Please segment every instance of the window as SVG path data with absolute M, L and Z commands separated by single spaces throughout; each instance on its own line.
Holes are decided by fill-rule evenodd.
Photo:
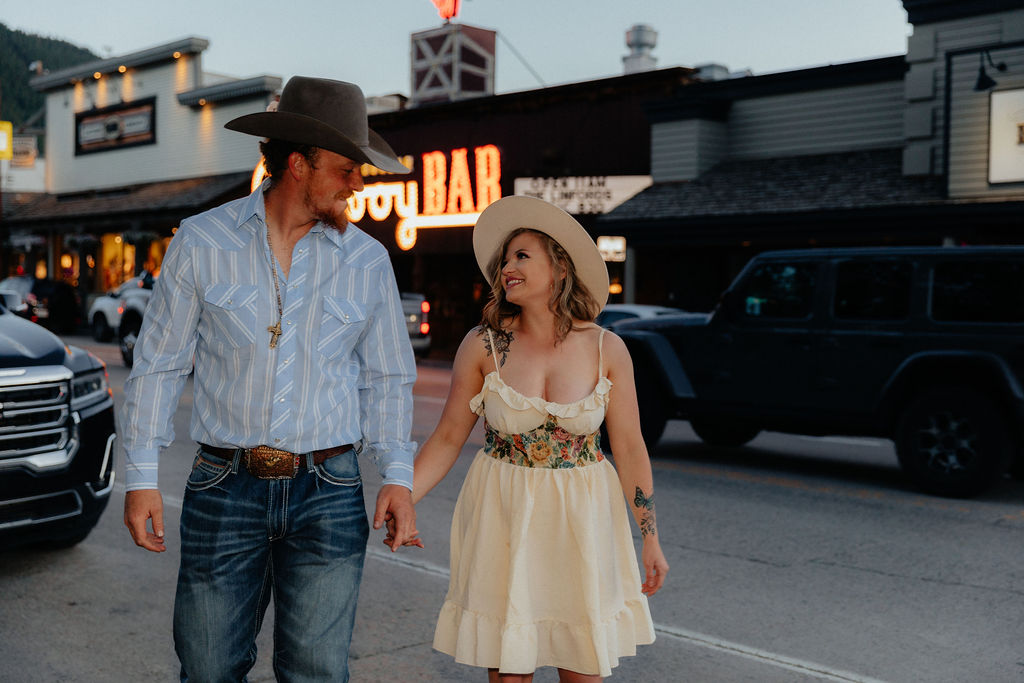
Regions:
M 931 313 L 933 319 L 939 321 L 980 322 L 1024 322 L 1024 263 L 1016 261 L 972 260 L 936 264 L 934 269 L 932 286 Z
M 834 314 L 837 319 L 854 320 L 905 320 L 909 315 L 911 289 L 912 263 L 897 261 L 863 261 L 842 261 L 837 268 Z
M 817 264 L 805 263 L 766 263 L 756 268 L 740 288 L 741 315 L 750 318 L 778 318 L 801 319 L 806 318 L 811 314 L 816 281 Z

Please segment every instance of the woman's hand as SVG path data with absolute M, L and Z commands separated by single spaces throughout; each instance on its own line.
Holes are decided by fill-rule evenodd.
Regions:
M 654 595 L 663 585 L 669 570 L 669 566 L 656 536 L 651 535 L 644 538 L 642 553 L 642 560 L 646 576 L 641 591 L 649 597 Z

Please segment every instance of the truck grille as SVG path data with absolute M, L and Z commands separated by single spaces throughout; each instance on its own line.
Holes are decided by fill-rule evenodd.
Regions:
M 18 457 L 64 449 L 71 437 L 70 400 L 70 371 L 63 368 L 31 368 L 19 373 L 0 372 L 0 459 Z

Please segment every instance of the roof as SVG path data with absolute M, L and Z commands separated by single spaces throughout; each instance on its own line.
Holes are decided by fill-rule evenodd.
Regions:
M 251 171 L 142 184 L 123 187 L 59 195 L 41 194 L 15 202 L 13 194 L 4 194 L 4 219 L 12 226 L 20 225 L 25 226 L 45 222 L 62 222 L 66 219 L 73 219 L 76 223 L 94 220 L 123 219 L 141 214 L 179 214 L 186 216 L 214 204 L 228 196 L 237 197 L 248 193 Z M 14 205 L 8 208 L 9 200 Z
M 725 161 L 716 165 L 695 180 L 655 183 L 597 220 L 599 224 L 737 216 L 797 213 L 929 204 L 944 202 L 941 178 L 931 176 L 903 176 L 902 171 L 902 153 L 900 149 L 877 149 L 779 158 Z
M 108 74 L 117 72 L 120 67 L 132 68 L 175 59 L 182 54 L 198 54 L 205 50 L 210 43 L 205 39 L 196 37 L 189 37 L 124 55 L 96 60 L 63 69 L 31 78 L 28 83 L 33 89 L 43 92 L 64 87 L 71 87 L 75 82 L 94 77 L 94 73 Z
M 204 103 L 223 102 L 250 96 L 273 94 L 281 88 L 282 78 L 266 75 L 244 79 L 232 80 L 199 88 L 178 94 L 177 98 L 180 104 L 188 106 L 198 106 Z

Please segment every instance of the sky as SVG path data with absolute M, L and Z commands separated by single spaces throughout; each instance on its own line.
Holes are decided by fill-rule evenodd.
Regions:
M 659 68 L 719 63 L 731 70 L 761 74 L 903 54 L 911 30 L 901 0 L 493 0 L 462 0 L 457 22 L 498 31 L 495 92 L 501 93 L 621 75 L 626 31 L 637 22 L 652 26 L 659 33 L 653 53 Z M 99 4 L 74 0 L 7 0 L 0 5 L 0 21 L 10 28 L 66 40 L 104 57 L 122 55 L 191 36 L 205 38 L 211 43 L 203 55 L 203 71 L 241 78 L 267 74 L 286 79 L 296 74 L 357 82 L 367 95 L 409 94 L 410 34 L 443 24 L 431 0 L 251 0 L 242 3 L 219 0 L 106 0 Z

